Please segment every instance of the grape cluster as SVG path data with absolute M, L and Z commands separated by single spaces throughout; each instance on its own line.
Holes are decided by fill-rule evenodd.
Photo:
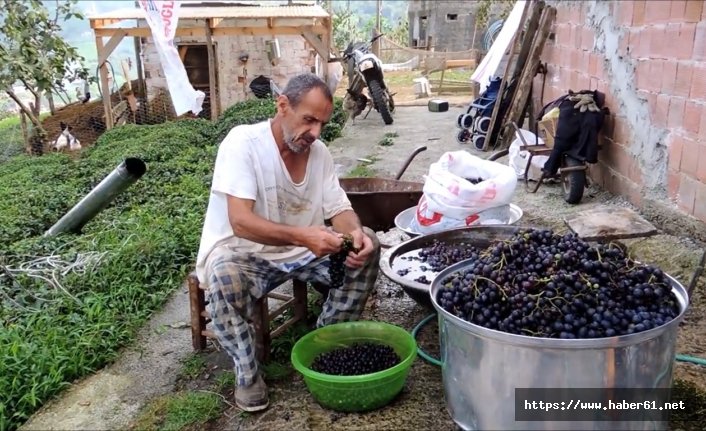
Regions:
M 367 342 L 363 343 L 357 343 L 344 348 L 340 348 L 324 353 L 319 354 L 314 360 L 310 368 L 317 372 L 332 375 L 337 375 L 352 376 L 372 373 L 388 369 L 400 363 L 401 359 L 390 346 L 374 343 Z
M 330 255 L 329 259 L 330 261 L 328 272 L 330 279 L 330 288 L 338 288 L 342 286 L 345 278 L 345 261 L 350 251 L 358 251 L 354 249 L 352 236 L 348 235 L 344 235 L 341 250 L 337 253 Z
M 430 246 L 422 248 L 418 253 L 420 260 L 426 264 L 431 271 L 438 272 L 455 263 L 468 259 L 478 259 L 480 250 L 465 243 L 449 244 L 442 242 L 438 240 L 434 240 Z M 424 266 L 422 270 L 426 271 Z
M 521 230 L 507 241 L 497 241 L 481 252 L 468 267 L 445 278 L 438 292 L 437 301 L 447 311 L 462 319 L 487 328 L 520 335 L 565 339 L 610 337 L 641 332 L 666 324 L 679 314 L 679 305 L 665 274 L 655 266 L 638 264 L 628 257 L 622 249 L 612 244 L 589 245 L 574 234 L 558 235 L 549 230 Z

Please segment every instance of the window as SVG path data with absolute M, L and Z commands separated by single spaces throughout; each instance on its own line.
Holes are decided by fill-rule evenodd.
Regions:
M 446 21 L 457 21 L 458 19 L 458 14 L 447 14 L 446 17 Z

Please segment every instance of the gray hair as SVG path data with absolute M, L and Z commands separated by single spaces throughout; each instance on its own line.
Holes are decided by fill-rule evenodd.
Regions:
M 290 105 L 294 108 L 300 103 L 302 98 L 310 91 L 316 88 L 320 89 L 329 102 L 333 103 L 333 96 L 327 84 L 320 78 L 314 74 L 310 73 L 304 73 L 295 76 L 289 80 L 281 94 L 284 95 L 288 98 Z

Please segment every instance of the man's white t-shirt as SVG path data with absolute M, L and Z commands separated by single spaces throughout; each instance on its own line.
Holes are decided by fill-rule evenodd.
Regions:
M 220 145 L 216 159 L 210 195 L 197 260 L 196 271 L 200 282 L 205 282 L 204 266 L 211 251 L 218 246 L 226 244 L 244 252 L 252 252 L 279 265 L 285 271 L 292 270 L 313 260 L 315 256 L 305 247 L 264 245 L 235 236 L 228 218 L 227 195 L 256 201 L 253 209 L 255 214 L 272 222 L 294 226 L 322 226 L 326 220 L 345 210 L 352 209 L 349 199 L 339 183 L 335 172 L 333 160 L 326 146 L 317 139 L 310 147 L 305 177 L 299 185 L 293 182 L 283 161 L 271 130 L 270 120 L 253 125 L 243 125 L 233 128 Z

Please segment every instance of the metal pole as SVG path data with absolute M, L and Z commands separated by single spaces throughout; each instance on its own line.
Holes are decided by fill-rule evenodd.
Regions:
M 45 237 L 57 235 L 66 232 L 79 233 L 82 227 L 86 224 L 112 201 L 116 197 L 142 176 L 146 171 L 146 165 L 142 160 L 135 158 L 127 158 L 103 180 L 87 195 L 44 234 Z

